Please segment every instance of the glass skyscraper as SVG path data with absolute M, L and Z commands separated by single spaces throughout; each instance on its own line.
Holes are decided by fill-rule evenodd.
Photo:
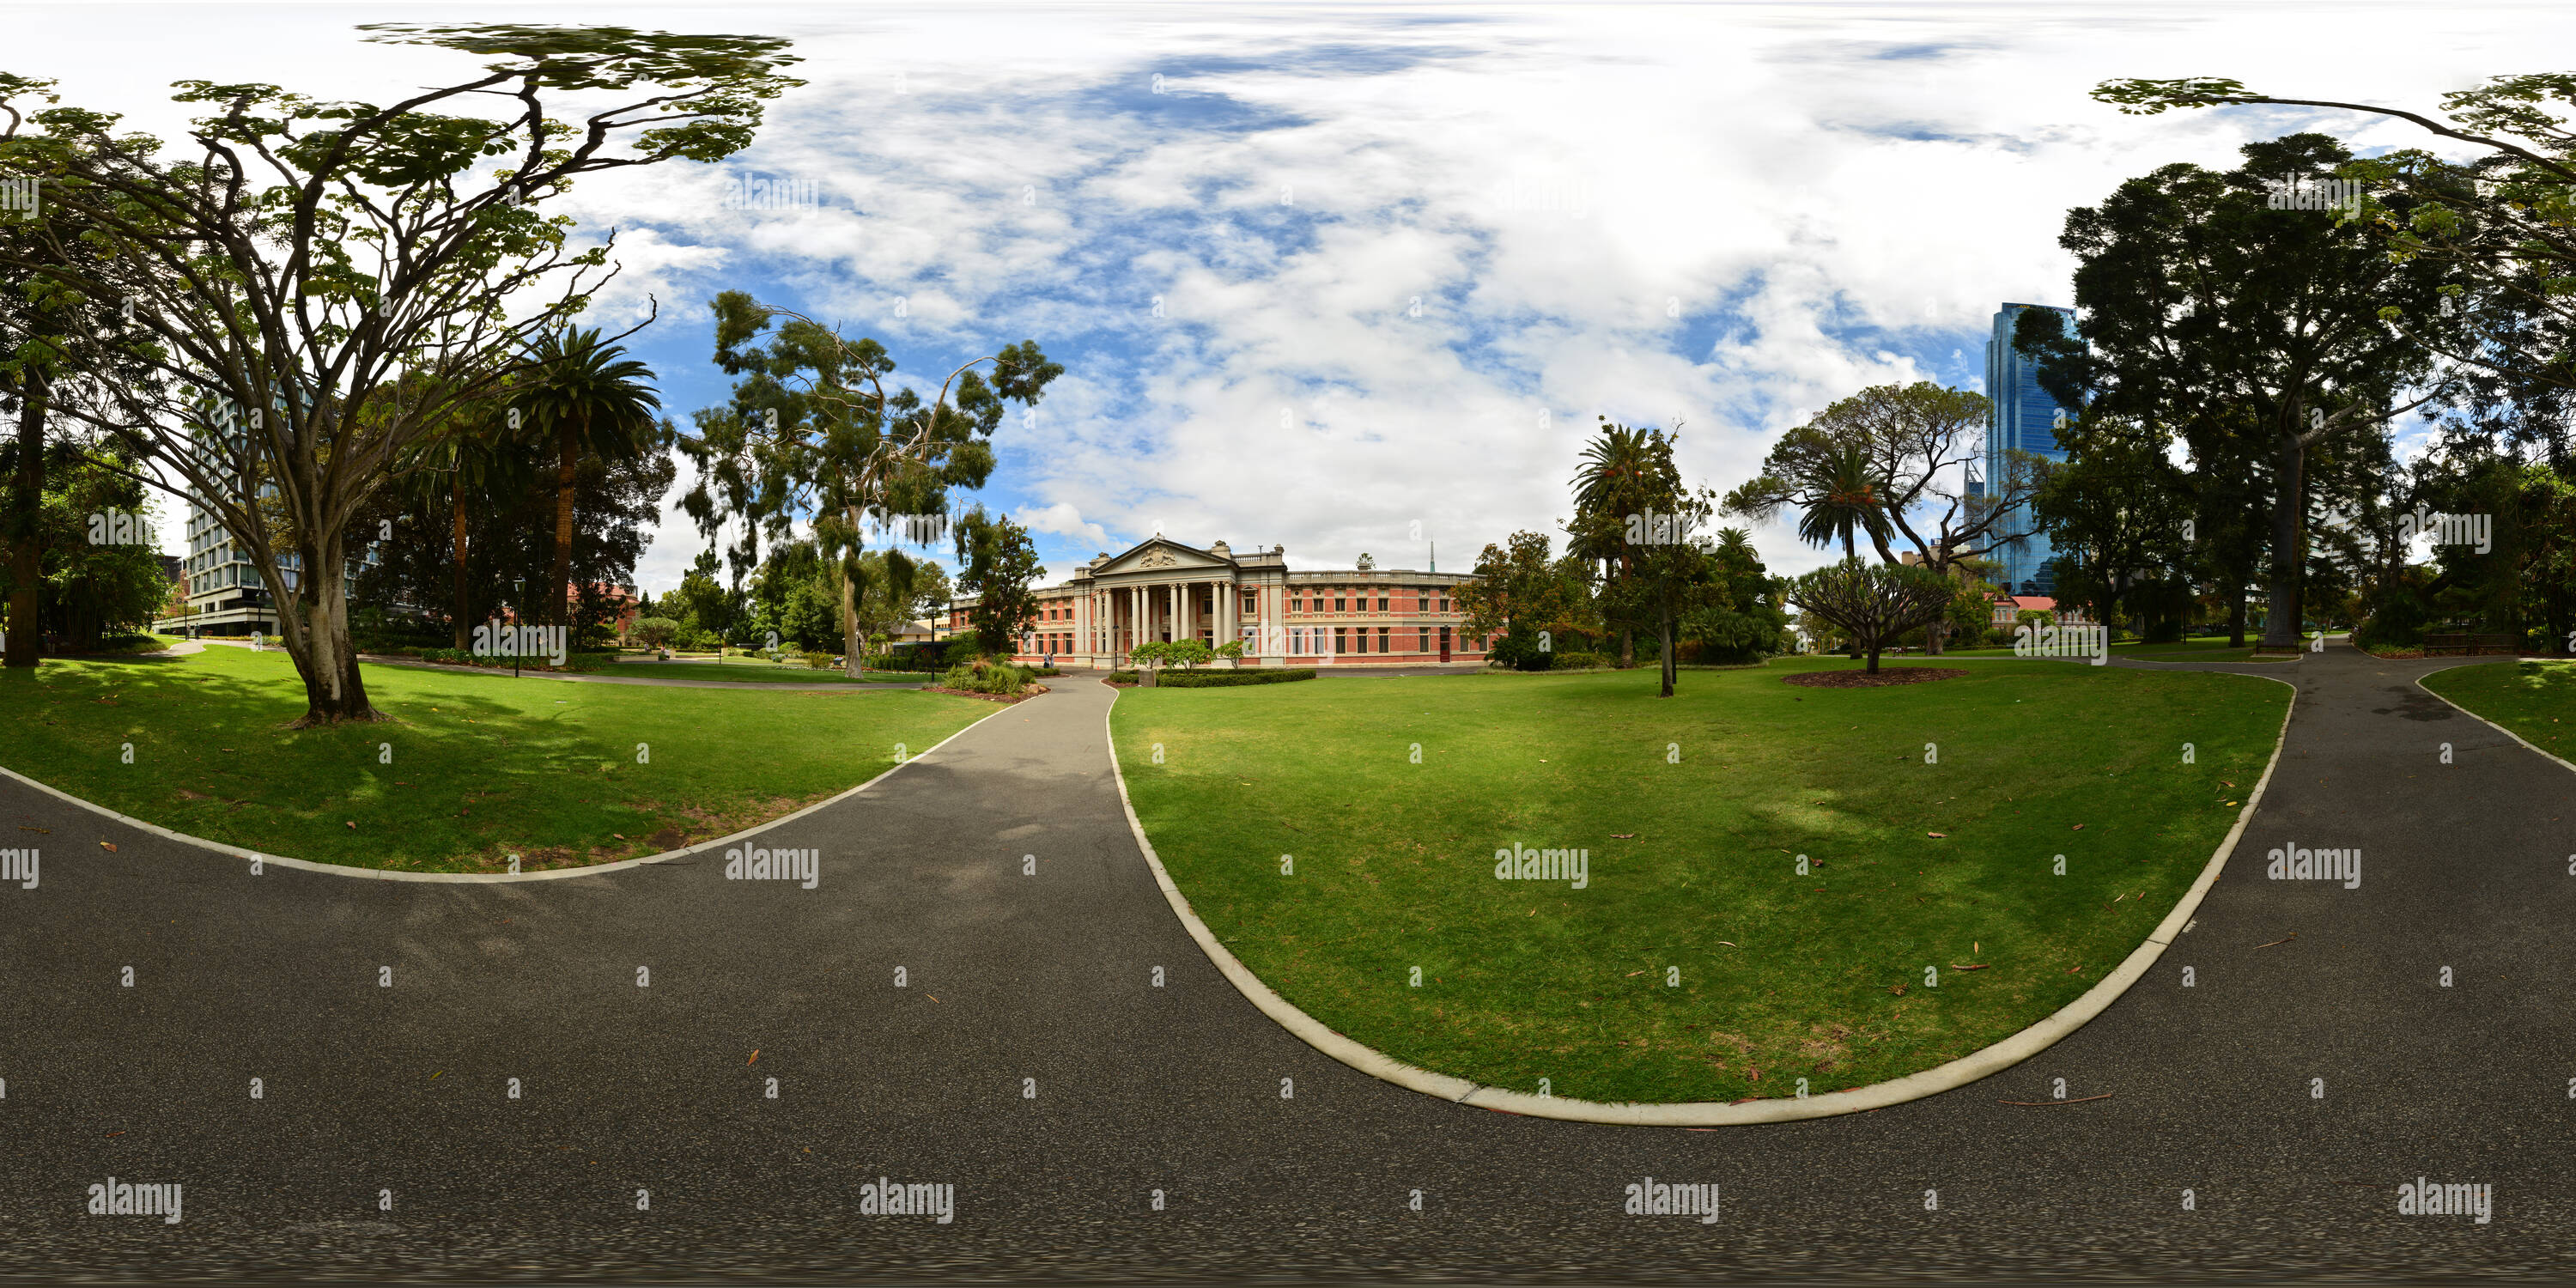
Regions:
M 2020 312 L 2053 307 L 2006 302 L 1993 318 L 1985 353 L 1985 383 L 1992 410 L 1985 444 L 1984 487 L 2006 477 L 2005 453 L 2013 448 L 2063 462 L 2067 454 L 2054 433 L 2061 407 L 2038 386 L 2033 364 L 2013 350 L 2012 337 Z M 2054 576 L 2050 563 L 2054 552 L 2045 534 L 2034 532 L 2028 539 L 2002 547 L 1992 555 L 2002 567 L 1998 575 L 2005 590 L 2010 594 L 2053 596 Z M 2029 528 L 2032 519 L 2025 504 L 2001 521 L 2006 532 Z M 2075 311 L 2055 307 L 2068 334 L 2075 329 Z

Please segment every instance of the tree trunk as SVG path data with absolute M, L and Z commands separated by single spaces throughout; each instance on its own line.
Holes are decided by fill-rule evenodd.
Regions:
M 1633 628 L 1623 628 L 1621 632 L 1620 667 L 1627 670 L 1635 665 L 1634 634 Z
M 843 568 L 842 609 L 844 644 L 844 677 L 854 681 L 863 679 L 864 671 L 859 637 L 857 580 L 855 573 L 858 552 L 856 546 L 861 530 L 859 509 L 854 505 L 845 507 L 845 516 L 851 527 L 853 548 Z
M 1950 623 L 1945 618 L 1926 624 L 1926 656 L 1942 655 L 1943 641 Z
M 452 528 L 454 549 L 454 648 L 460 651 L 468 649 L 469 631 L 468 534 L 464 491 L 461 480 L 462 470 L 460 466 L 458 484 L 454 491 Z
M 2295 434 L 2283 435 L 2271 534 L 2272 565 L 2266 623 L 2261 644 L 2265 646 L 2297 646 L 2300 642 L 2301 598 L 2304 571 L 2300 540 L 2304 498 L 2304 448 Z
M 1875 674 L 1879 672 L 1880 666 L 1881 645 L 1879 641 L 1873 640 L 1867 648 L 1866 673 Z
M 380 720 L 368 699 L 350 635 L 345 594 L 345 554 L 337 534 L 326 534 L 323 543 L 306 543 L 299 551 L 303 565 L 292 601 L 273 583 L 280 635 L 306 687 L 308 712 L 290 727 L 307 728 L 343 722 Z
M 574 490 L 579 437 L 568 427 L 560 436 L 559 449 L 555 547 L 552 564 L 553 583 L 550 592 L 557 600 L 557 624 L 565 629 L 567 650 L 573 622 L 573 607 L 570 558 L 575 516 Z
M 1669 599 L 1660 606 L 1661 682 L 1660 697 L 1671 698 L 1675 692 L 1677 665 L 1675 654 L 1674 619 Z
M 42 377 L 31 372 L 23 393 L 18 436 L 16 467 L 11 485 L 10 524 L 20 529 L 11 534 L 10 551 L 12 586 L 5 653 L 6 667 L 36 667 L 40 661 L 42 634 L 39 616 L 41 597 L 43 468 L 41 451 L 48 404 L 47 389 Z
M 2230 617 L 2229 622 L 2230 648 L 2243 648 L 2246 644 L 2247 599 L 2240 580 L 2230 588 Z

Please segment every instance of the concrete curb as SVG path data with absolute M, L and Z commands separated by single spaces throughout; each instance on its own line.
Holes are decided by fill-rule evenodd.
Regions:
M 916 763 L 1009 707 L 1002 706 L 867 781 L 807 807 L 732 834 L 673 851 L 597 865 L 517 873 L 432 873 L 363 868 L 301 860 L 258 852 L 184 834 L 96 805 L 0 765 L 0 775 L 68 803 L 146 833 L 223 855 L 291 869 L 362 879 L 479 884 L 511 883 L 583 877 L 676 860 L 723 847 L 820 811 L 868 789 L 910 764 Z
M 2277 677 L 2255 675 L 2292 689 L 2270 761 L 2234 824 L 2190 889 L 2141 945 L 2109 975 L 2072 1002 L 2024 1030 L 1962 1058 L 1892 1081 L 1799 1099 L 1649 1104 L 1594 1102 L 1504 1090 L 1408 1065 L 1329 1028 L 1281 997 L 1226 949 L 1179 891 L 1142 828 L 1127 790 L 1110 720 L 1116 698 L 1104 713 L 1104 732 L 1121 801 L 1136 842 L 1179 921 L 1226 978 L 1258 1009 L 1302 1041 L 1348 1066 L 1401 1087 L 1457 1103 L 1525 1116 L 1616 1125 L 1704 1127 L 1805 1120 L 1885 1108 L 1958 1088 L 2025 1061 L 2082 1027 L 2130 989 L 2188 926 L 2255 814 L 2279 761 L 2296 705 L 2297 685 Z
M 2508 729 L 2456 703 L 2425 685 L 2423 681 L 2431 676 L 2474 665 L 2489 665 L 2493 663 L 2462 663 L 2425 672 L 2413 679 L 2416 686 L 2446 704 L 2512 739 L 2525 748 L 2576 773 L 2576 764 L 2536 746 Z M 2496 661 L 2536 660 L 2523 658 L 2500 658 Z

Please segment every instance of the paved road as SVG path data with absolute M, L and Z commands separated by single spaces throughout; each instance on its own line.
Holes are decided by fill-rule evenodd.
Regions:
M 1126 832 L 1102 741 L 1110 690 L 1086 678 L 1002 713 L 858 797 L 772 831 L 765 844 L 821 851 L 820 885 L 727 881 L 713 859 L 521 885 L 410 884 L 247 867 L 153 839 L 0 782 L 0 842 L 46 827 L 41 887 L 0 890 L 0 1275 L 538 1278 L 1812 1278 L 2576 1275 L 2571 1023 L 2576 777 L 2411 686 L 2433 663 L 2386 663 L 2343 649 L 2270 670 L 2302 690 L 2286 753 L 2247 847 L 2156 973 L 2083 1031 L 2024 1066 L 1946 1095 L 1852 1118 L 1699 1132 L 1564 1124 L 1450 1106 L 1344 1069 L 1267 1023 L 1222 980 L 1175 924 Z M 2261 880 L 2260 849 L 2288 842 L 2366 851 L 2360 888 Z M 1720 1221 L 1622 1216 L 1622 1186 L 1645 1177 L 1723 1185 Z M 2493 1222 L 2396 1214 L 2395 1186 L 2417 1177 L 2494 1185 Z M 80 1215 L 88 1186 L 107 1180 L 184 1183 L 184 1221 Z M 860 1215 L 863 1179 L 953 1184 L 955 1221 Z M 2089 1104 L 2023 1109 L 2060 1076 Z

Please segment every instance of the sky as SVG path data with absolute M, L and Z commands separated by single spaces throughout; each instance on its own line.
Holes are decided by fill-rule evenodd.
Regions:
M 186 117 L 167 87 L 182 78 L 272 82 L 320 97 L 373 101 L 472 74 L 469 55 L 365 43 L 360 22 L 590 22 L 791 39 L 804 85 L 774 102 L 754 145 L 721 164 L 669 163 L 587 180 L 558 204 L 593 242 L 613 233 L 619 274 L 586 321 L 633 335 L 674 417 L 724 400 L 707 302 L 729 288 L 880 341 L 926 394 L 959 364 L 1027 339 L 1066 368 L 1031 416 L 1016 412 L 994 438 L 1000 468 L 976 499 L 1030 527 L 1054 579 L 1160 532 L 1192 545 L 1284 546 L 1292 569 L 1430 567 L 1461 573 L 1515 529 L 1560 533 L 1579 449 L 1598 419 L 1675 429 L 1685 481 L 1726 490 L 1752 476 L 1772 440 L 1819 408 L 1871 384 L 1928 380 L 1982 392 L 1984 338 L 2001 302 L 2071 305 L 2071 258 L 2055 244 L 2067 211 L 2171 161 L 2229 167 L 2243 142 L 2317 128 L 2364 152 L 2429 143 L 2413 126 L 2348 113 L 2246 108 L 2129 117 L 2087 95 L 2111 77 L 2227 76 L 2270 94 L 2434 108 L 2441 94 L 2536 66 L 2531 51 L 2576 49 L 2576 5 L 2225 4 L 1219 5 L 0 5 L 0 71 L 57 78 L 66 100 L 172 137 Z M 676 507 L 686 468 L 636 580 L 667 592 L 709 541 Z M 1796 573 L 1828 561 L 1779 522 L 1754 529 L 1771 571 Z M 796 195 L 782 210 L 727 199 L 754 180 Z

